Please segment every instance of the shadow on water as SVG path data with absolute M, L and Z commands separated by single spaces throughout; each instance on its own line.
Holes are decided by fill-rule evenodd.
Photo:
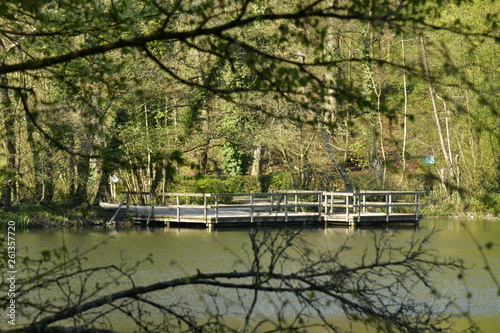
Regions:
M 77 248 L 83 249 L 105 242 L 98 250 L 88 254 L 87 262 L 93 265 L 110 265 L 124 260 L 128 262 L 142 261 L 152 253 L 152 263 L 145 262 L 135 274 L 134 279 L 140 285 L 146 285 L 151 283 L 194 274 L 249 269 L 249 257 L 250 245 L 248 229 L 223 229 L 212 231 L 204 229 L 156 228 L 137 227 L 129 228 L 115 227 L 97 227 L 67 231 L 55 230 L 41 230 L 24 232 L 18 236 L 18 248 L 19 256 L 39 254 L 44 250 L 60 247 L 64 244 L 71 251 Z M 333 248 L 344 242 L 348 238 L 353 249 L 344 260 L 355 260 L 368 248 L 373 245 L 372 236 L 384 232 L 392 233 L 396 242 L 405 242 L 415 236 L 423 237 L 433 230 L 437 231 L 431 239 L 431 246 L 444 256 L 463 258 L 467 264 L 474 268 L 470 271 L 465 285 L 455 277 L 448 277 L 442 281 L 442 289 L 455 295 L 464 309 L 470 307 L 471 313 L 486 333 L 500 325 L 500 298 L 496 293 L 495 286 L 484 268 L 484 263 L 476 244 L 471 240 L 471 233 L 480 245 L 492 241 L 497 243 L 486 254 L 495 275 L 500 278 L 500 220 L 471 220 L 429 219 L 422 220 L 418 228 L 323 228 L 305 228 L 302 234 L 307 242 L 321 249 Z M 210 300 L 205 298 L 197 290 L 187 288 L 169 293 L 157 293 L 158 300 L 176 298 L 199 307 L 204 311 Z M 277 298 L 268 298 L 259 303 L 259 311 L 264 314 L 274 311 Z M 332 307 L 328 314 L 340 322 L 347 321 L 338 309 Z M 230 305 L 236 296 L 227 292 L 224 296 Z M 123 331 L 129 330 L 125 327 L 115 327 Z M 472 295 L 472 299 L 466 299 L 468 294 Z M 237 317 L 243 314 L 233 313 Z

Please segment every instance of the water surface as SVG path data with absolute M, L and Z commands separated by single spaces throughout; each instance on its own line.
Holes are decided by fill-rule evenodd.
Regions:
M 115 227 L 105 228 L 96 228 L 76 230 L 43 230 L 29 231 L 18 235 L 18 256 L 34 256 L 45 250 L 66 246 L 70 252 L 76 249 L 85 249 L 100 244 L 97 250 L 86 254 L 88 265 L 117 265 L 123 262 L 131 263 L 144 262 L 134 275 L 136 285 L 146 285 L 159 281 L 195 274 L 249 269 L 249 260 L 248 256 L 250 244 L 248 230 L 216 231 L 157 228 L 143 228 L 131 229 Z M 390 230 L 394 235 L 396 241 L 405 242 L 414 236 L 423 237 L 433 230 L 438 231 L 431 239 L 431 247 L 437 249 L 441 255 L 463 258 L 472 268 L 466 277 L 466 284 L 455 277 L 447 277 L 439 282 L 443 290 L 456 295 L 464 308 L 470 309 L 474 319 L 478 322 L 485 332 L 494 331 L 500 324 L 500 299 L 497 288 L 485 268 L 485 263 L 477 243 L 483 246 L 490 242 L 494 243 L 493 249 L 484 250 L 489 264 L 496 277 L 500 278 L 500 220 L 483 220 L 429 219 L 421 221 L 419 228 Z M 383 230 L 330 228 L 303 231 L 308 242 L 319 248 L 334 248 L 345 241 L 346 237 L 353 237 L 350 243 L 355 248 L 344 260 L 356 260 L 372 243 L 373 234 L 380 234 Z M 209 307 L 208 300 L 192 289 L 187 288 L 167 295 L 159 293 L 158 298 L 177 298 L 200 307 Z M 259 311 L 265 313 L 272 310 L 273 303 L 277 299 L 270 299 L 261 304 Z M 226 293 L 228 300 L 237 296 Z M 331 316 L 340 315 L 333 308 Z M 122 331 L 127 331 L 127 327 L 120 327 Z M 151 255 L 152 263 L 146 260 Z M 473 295 L 469 300 L 467 294 Z

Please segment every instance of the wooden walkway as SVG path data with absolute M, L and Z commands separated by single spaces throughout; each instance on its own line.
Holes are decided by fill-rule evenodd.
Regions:
M 103 203 L 102 208 L 114 209 L 115 213 L 108 223 L 113 223 L 130 217 L 134 222 L 149 225 L 160 225 L 182 227 L 198 227 L 209 228 L 266 226 L 270 227 L 283 226 L 350 226 L 408 224 L 416 225 L 421 217 L 419 213 L 419 198 L 424 192 L 375 191 L 332 192 L 289 191 L 277 193 L 252 193 L 238 194 L 216 193 L 165 193 L 123 192 L 125 198 L 119 205 Z M 145 205 L 136 205 L 132 203 L 141 201 L 149 203 Z

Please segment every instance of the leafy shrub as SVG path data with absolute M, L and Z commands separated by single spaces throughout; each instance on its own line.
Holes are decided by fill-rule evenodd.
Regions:
M 17 228 L 27 228 L 30 222 L 31 222 L 31 218 L 29 215 L 22 213 L 15 213 L 5 212 L 1 210 L 0 211 L 0 220 L 5 223 L 0 223 L 0 228 L 4 229 L 5 227 L 6 229 L 6 223 L 4 222 L 10 221 L 14 221 Z
M 356 172 L 350 172 L 351 181 L 353 188 L 357 189 L 368 190 L 381 190 L 374 173 L 372 170 L 367 169 L 362 171 Z
M 273 173 L 268 175 L 262 176 L 261 181 L 262 179 L 262 186 L 263 192 L 269 192 L 283 190 L 288 190 L 292 189 L 292 174 L 288 172 L 279 172 Z
M 228 187 L 231 193 L 258 193 L 262 192 L 261 185 L 259 181 L 259 177 L 245 175 L 247 176 L 235 176 L 229 177 L 224 181 L 228 183 Z
M 254 193 L 261 192 L 258 178 L 253 176 L 231 176 L 226 178 L 219 178 L 205 177 L 197 179 L 182 179 L 178 180 L 173 190 L 174 192 L 185 193 Z M 197 197 L 183 197 L 181 202 L 188 204 L 203 204 L 203 198 Z M 219 202 L 224 203 L 231 202 L 231 197 L 221 197 Z M 210 197 L 208 203 L 213 203 L 214 199 Z
M 224 145 L 222 152 L 224 158 L 222 162 L 222 167 L 226 173 L 232 176 L 242 175 L 246 173 L 246 171 L 252 162 L 252 157 L 246 153 L 243 148 L 236 144 L 231 142 Z
M 496 193 L 492 194 L 486 194 L 481 197 L 481 200 L 485 206 L 487 212 L 492 214 L 496 216 L 500 215 L 500 193 Z

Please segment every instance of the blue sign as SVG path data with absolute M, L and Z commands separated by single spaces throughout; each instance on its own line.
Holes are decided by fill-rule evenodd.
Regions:
M 431 164 L 435 164 L 435 161 L 434 156 L 424 156 L 423 162 L 428 165 Z

